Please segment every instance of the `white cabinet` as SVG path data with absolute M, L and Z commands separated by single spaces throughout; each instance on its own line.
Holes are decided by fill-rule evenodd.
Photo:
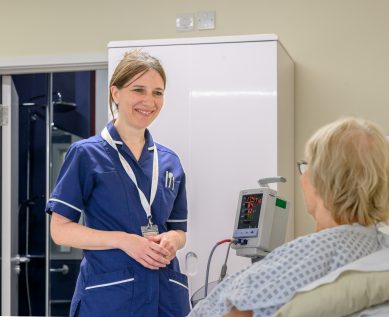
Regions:
M 215 242 L 231 237 L 234 224 L 238 196 L 240 189 L 257 188 L 257 179 L 280 175 L 286 177 L 289 182 L 278 186 L 282 196 L 289 201 L 293 200 L 294 138 L 294 110 L 293 63 L 275 35 L 249 35 L 251 36 L 194 38 L 179 39 L 109 42 L 109 78 L 125 51 L 141 47 L 160 60 L 167 74 L 167 83 L 165 104 L 160 116 L 150 128 L 155 141 L 171 148 L 179 154 L 187 176 L 187 188 L 189 212 L 188 237 L 187 245 L 179 254 L 181 267 L 185 272 L 185 254 L 191 251 L 198 255 L 198 273 L 190 278 L 191 292 L 195 291 L 204 284 L 205 270 L 209 254 Z M 211 264 L 210 281 L 218 279 L 227 248 L 226 243 L 215 251 Z M 249 265 L 249 259 L 235 256 L 235 251 L 231 250 L 228 265 L 228 274 Z M 291 204 L 288 237 L 293 236 L 293 205 Z

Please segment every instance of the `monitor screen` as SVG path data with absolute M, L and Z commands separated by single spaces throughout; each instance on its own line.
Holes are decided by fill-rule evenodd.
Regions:
M 258 228 L 259 220 L 263 197 L 263 193 L 257 193 L 255 194 L 247 194 L 242 196 L 238 225 L 237 229 Z

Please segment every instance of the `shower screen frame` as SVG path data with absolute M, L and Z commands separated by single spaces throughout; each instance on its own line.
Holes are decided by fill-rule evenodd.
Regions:
M 4 78 L 11 77 L 10 75 L 40 73 L 77 71 L 108 70 L 108 65 L 106 53 L 96 54 L 76 54 L 69 56 L 64 55 L 50 56 L 22 57 L 17 57 L 9 59 L 2 59 L 0 62 L 0 75 L 2 83 L 4 83 Z M 2 237 L 1 260 L 1 276 L 6 276 L 6 281 L 2 277 L 1 284 L 1 315 L 11 315 L 11 306 L 16 307 L 11 302 L 11 295 L 7 294 L 9 288 L 4 287 L 4 281 L 9 285 L 13 284 L 17 285 L 17 282 L 10 282 L 7 278 L 11 276 L 10 269 L 9 270 L 11 261 L 6 261 L 10 263 L 4 263 L 3 231 L 4 225 L 4 198 L 2 194 L 1 201 L 2 206 L 1 213 Z M 50 317 L 50 259 L 49 255 L 50 249 L 50 238 L 48 230 L 46 230 L 47 239 L 46 240 L 46 270 L 45 305 L 45 315 Z M 47 107 L 46 111 L 51 112 L 51 123 L 52 121 L 53 110 L 51 105 L 51 108 Z M 4 155 L 4 141 L 1 146 L 2 162 Z M 1 131 L 0 136 L 4 138 L 4 132 L 3 127 L 0 127 Z M 45 183 L 52 184 L 48 175 Z M 51 131 L 46 136 L 47 140 L 51 139 Z M 50 152 L 47 148 L 46 156 L 51 158 Z M 46 219 L 47 225 L 49 222 L 49 217 L 47 214 Z M 3 180 L 4 172 L 4 167 L 1 175 Z M 52 96 L 52 93 L 48 93 L 48 96 Z M 17 193 L 17 186 L 14 192 Z M 49 192 L 46 189 L 46 194 Z M 51 188 L 49 185 L 47 188 Z
M 2 117 L 1 150 L 2 154 L 1 167 L 1 199 L 1 265 L 1 315 L 13 315 L 17 314 L 18 302 L 18 270 L 20 270 L 20 258 L 18 255 L 18 157 L 18 97 L 11 76 L 2 76 L 2 106 L 3 110 Z

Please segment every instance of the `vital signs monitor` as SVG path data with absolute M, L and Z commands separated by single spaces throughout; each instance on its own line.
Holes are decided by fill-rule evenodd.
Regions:
M 286 182 L 285 178 L 279 176 L 275 177 L 261 179 L 258 181 L 260 188 L 241 190 L 239 194 L 238 203 L 232 239 L 227 239 L 217 242 L 212 249 L 208 261 L 206 271 L 205 285 L 195 292 L 191 298 L 192 306 L 194 306 L 208 294 L 208 286 L 213 287 L 225 277 L 227 269 L 228 248 L 226 259 L 221 269 L 220 280 L 208 283 L 210 264 L 213 253 L 217 247 L 223 243 L 229 242 L 229 246 L 236 250 L 237 255 L 251 258 L 253 262 L 259 261 L 271 251 L 285 242 L 286 233 L 288 218 L 289 203 L 278 196 L 277 191 L 268 187 L 268 183 Z
M 277 192 L 267 186 L 268 183 L 275 182 L 284 182 L 285 178 L 280 177 L 258 180 L 262 187 L 254 189 L 241 190 L 239 196 L 234 228 L 233 233 L 233 238 L 238 242 L 231 247 L 236 249 L 237 255 L 253 258 L 262 257 L 272 250 L 285 242 L 286 231 L 288 219 L 288 215 L 289 203 L 285 200 L 278 197 Z

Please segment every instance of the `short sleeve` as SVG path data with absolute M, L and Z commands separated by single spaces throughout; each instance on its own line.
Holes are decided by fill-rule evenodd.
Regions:
M 176 198 L 174 202 L 172 211 L 168 220 L 167 221 L 167 230 L 178 230 L 187 231 L 187 217 L 188 211 L 187 206 L 186 183 L 186 178 L 185 173 L 183 173 Z
M 73 221 L 78 222 L 85 205 L 93 186 L 92 176 L 90 164 L 87 164 L 85 154 L 81 145 L 75 142 L 69 149 L 65 156 L 65 159 L 50 198 L 47 203 L 45 211 L 50 214 L 55 212 Z

